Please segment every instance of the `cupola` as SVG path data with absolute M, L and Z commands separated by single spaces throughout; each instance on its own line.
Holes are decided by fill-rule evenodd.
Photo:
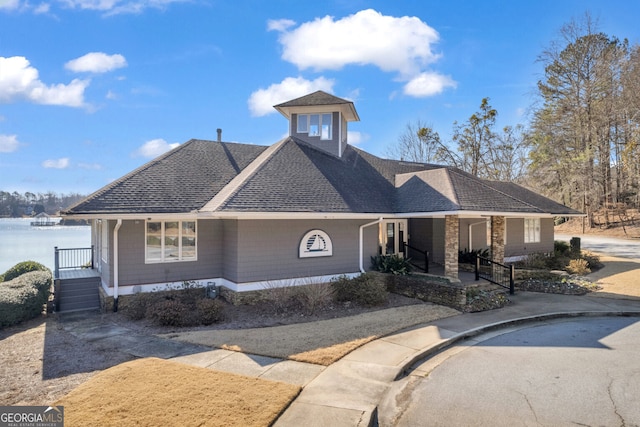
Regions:
M 318 148 L 337 156 L 341 157 L 348 143 L 347 136 L 347 122 L 359 121 L 359 117 L 352 102 L 332 95 L 322 91 L 316 91 L 308 95 L 276 105 L 273 107 L 289 120 L 289 135 L 304 141 Z

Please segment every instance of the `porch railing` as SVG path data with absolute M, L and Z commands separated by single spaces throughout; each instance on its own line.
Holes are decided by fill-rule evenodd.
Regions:
M 55 247 L 54 263 L 55 273 L 55 278 L 59 278 L 59 271 L 65 269 L 78 269 L 87 268 L 94 269 L 94 247 L 93 245 L 89 248 L 78 248 L 62 249 Z
M 479 281 L 481 278 L 504 288 L 509 289 L 509 292 L 512 296 L 515 292 L 515 271 L 513 265 L 509 266 L 498 263 L 490 259 L 478 256 L 476 256 L 475 269 L 475 280 Z
M 429 252 L 413 247 L 403 242 L 403 248 L 402 252 L 405 254 L 405 258 L 409 259 L 409 263 L 418 268 L 422 269 L 425 273 L 429 273 Z M 424 260 L 424 267 L 413 262 L 411 262 L 412 257 L 408 257 L 407 249 L 409 249 L 420 254 L 422 259 Z

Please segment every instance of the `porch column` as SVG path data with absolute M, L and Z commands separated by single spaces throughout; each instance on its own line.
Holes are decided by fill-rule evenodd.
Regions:
M 458 279 L 458 263 L 459 241 L 459 217 L 456 215 L 447 215 L 445 218 L 445 238 L 444 271 L 444 275 L 451 278 Z
M 500 264 L 504 264 L 505 252 L 505 244 L 504 237 L 505 235 L 506 221 L 504 216 L 491 216 L 491 252 L 492 260 Z

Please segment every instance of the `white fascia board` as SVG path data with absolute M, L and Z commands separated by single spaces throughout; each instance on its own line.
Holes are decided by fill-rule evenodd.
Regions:
M 545 218 L 566 217 L 583 217 L 587 215 L 583 214 L 556 214 L 546 213 L 524 212 L 503 212 L 497 211 L 493 212 L 485 211 L 441 211 L 439 212 L 418 212 L 395 214 L 389 217 L 402 218 L 443 218 L 446 216 L 456 215 L 460 218 L 472 218 L 496 216 L 501 216 L 509 218 Z
M 341 213 L 319 212 L 199 212 L 198 219 L 234 219 L 243 220 L 266 219 L 353 219 L 377 219 L 382 216 L 386 218 L 392 216 L 392 214 L 366 213 Z
M 115 214 L 111 213 L 107 214 L 100 213 L 90 214 L 84 214 L 62 215 L 63 218 L 85 220 L 101 219 L 106 220 L 115 220 L 119 219 L 126 220 L 158 220 L 183 219 L 185 220 L 198 218 L 197 214 L 191 212 L 186 213 L 134 213 L 122 214 L 124 213 Z

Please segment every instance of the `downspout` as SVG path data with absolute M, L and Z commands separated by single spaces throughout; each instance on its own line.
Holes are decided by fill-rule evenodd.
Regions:
M 119 274 L 119 258 L 118 254 L 119 250 L 118 243 L 118 234 L 120 228 L 122 224 L 122 219 L 118 219 L 115 228 L 114 226 L 113 242 L 114 252 L 113 250 L 114 270 L 114 280 L 113 282 L 114 286 L 114 290 L 113 294 L 114 298 L 114 302 L 113 311 L 116 312 L 118 311 L 118 296 Z
M 383 221 L 383 217 L 380 217 L 378 220 L 362 225 L 359 228 L 359 266 L 361 273 L 365 273 L 365 270 L 363 264 L 363 229 L 370 226 L 381 223 Z

